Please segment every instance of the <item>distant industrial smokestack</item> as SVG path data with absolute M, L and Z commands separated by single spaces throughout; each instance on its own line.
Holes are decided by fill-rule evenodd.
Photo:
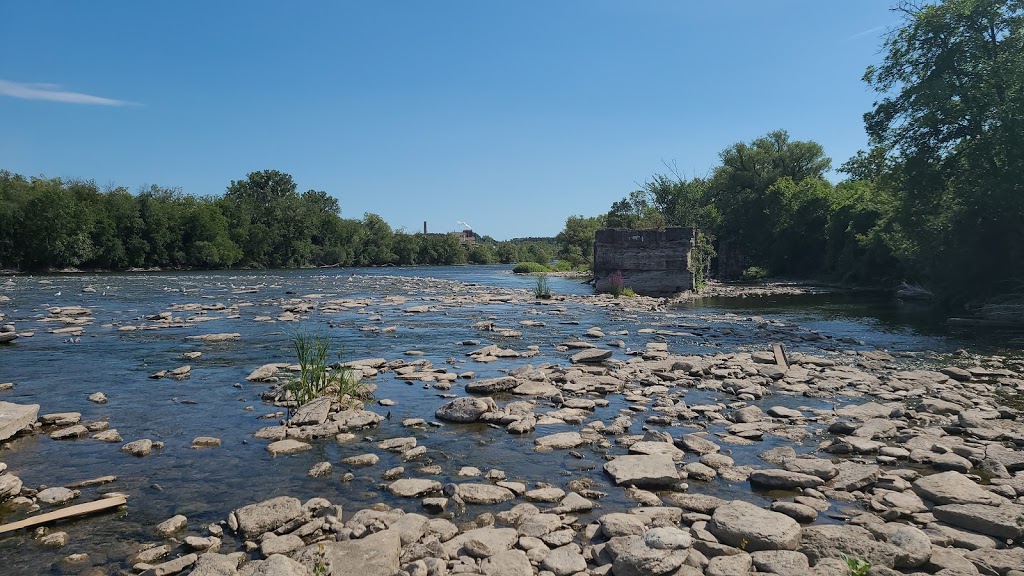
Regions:
M 423 234 L 426 235 L 427 235 L 427 221 L 424 221 L 423 224 Z

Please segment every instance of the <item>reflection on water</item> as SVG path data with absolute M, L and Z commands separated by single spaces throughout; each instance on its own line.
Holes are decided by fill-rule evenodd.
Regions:
M 709 353 L 762 349 L 782 337 L 791 349 L 826 353 L 859 348 L 948 352 L 968 344 L 918 317 L 906 318 L 886 303 L 833 297 L 711 301 L 665 312 L 631 312 L 564 302 L 491 303 L 458 307 L 426 299 L 464 294 L 490 287 L 533 292 L 534 278 L 511 275 L 504 266 L 434 268 L 76 275 L 13 278 L 11 286 L 0 281 L 0 293 L 12 298 L 0 308 L 19 330 L 37 333 L 0 349 L 0 382 L 16 382 L 14 390 L 0 393 L 0 400 L 41 404 L 41 413 L 78 411 L 85 421 L 107 421 L 128 441 L 146 437 L 164 442 L 164 448 L 140 459 L 119 452 L 120 445 L 91 440 L 53 441 L 42 434 L 14 439 L 0 453 L 0 459 L 30 487 L 59 486 L 107 474 L 118 476 L 113 484 L 83 489 L 82 502 L 112 489 L 129 495 L 128 512 L 62 524 L 70 543 L 61 549 L 43 549 L 26 532 L 0 539 L 0 558 L 6 574 L 64 573 L 84 570 L 59 561 L 71 553 L 88 552 L 91 566 L 123 562 L 139 542 L 155 541 L 151 527 L 175 514 L 188 515 L 190 528 L 223 520 L 231 508 L 278 495 L 323 496 L 352 510 L 382 501 L 417 511 L 417 500 L 398 501 L 381 488 L 381 472 L 403 464 L 411 477 L 421 465 L 440 464 L 442 484 L 464 465 L 505 470 L 509 479 L 529 484 L 544 480 L 562 487 L 573 478 L 591 478 L 595 489 L 609 493 L 593 516 L 631 505 L 601 472 L 605 451 L 581 448 L 582 461 L 565 451 L 533 452 L 534 437 L 568 428 L 540 427 L 535 434 L 517 437 L 482 426 L 449 425 L 420 431 L 401 427 L 403 418 L 430 418 L 444 400 L 436 390 L 380 376 L 377 397 L 395 400 L 390 421 L 341 446 L 332 439 L 316 442 L 314 451 L 272 459 L 252 433 L 271 422 L 257 417 L 278 411 L 258 401 L 266 385 L 245 383 L 244 376 L 264 363 L 294 361 L 289 337 L 298 329 L 324 329 L 349 359 L 368 357 L 404 358 L 404 351 L 416 350 L 433 363 L 476 372 L 481 379 L 530 363 L 567 362 L 553 347 L 597 325 L 625 343 L 615 357 L 653 341 L 667 342 L 672 353 Z M 429 450 L 426 459 L 404 464 L 395 453 L 379 452 L 381 463 L 369 469 L 354 469 L 355 480 L 341 483 L 339 459 L 376 450 L 369 441 L 413 434 Z M 378 297 L 365 313 L 312 311 L 299 322 L 253 322 L 257 316 L 279 316 L 283 300 L 321 293 L 322 299 Z M 189 327 L 121 332 L 120 326 L 153 324 L 145 319 L 184 303 L 237 305 L 239 318 L 211 310 Z M 89 306 L 94 318 L 76 344 L 49 332 L 47 307 L 69 305 Z M 471 339 L 521 350 L 538 344 L 541 356 L 478 365 L 463 355 L 471 349 L 458 343 Z M 718 481 L 705 485 L 691 481 L 691 490 L 751 499 L 747 485 Z M 769 439 L 752 448 L 733 448 L 736 464 L 757 464 L 756 454 L 783 441 Z M 523 332 L 523 338 L 508 339 L 472 327 L 487 319 Z M 551 277 L 554 294 L 590 294 L 580 280 Z M 239 340 L 207 345 L 185 339 L 188 335 L 238 331 Z M 149 380 L 151 372 L 191 364 L 190 380 Z M 798 397 L 770 397 L 767 406 L 826 407 L 817 400 Z M 732 397 L 687 390 L 686 403 L 732 402 Z M 319 460 L 335 463 L 335 473 L 328 478 L 310 479 L 305 472 Z M 196 436 L 214 436 L 223 440 L 220 448 L 194 450 L 189 447 Z M 592 418 L 610 420 L 626 405 L 615 397 Z M 408 315 L 403 308 L 420 304 L 440 305 L 438 311 Z M 92 404 L 86 397 L 100 390 L 110 398 L 106 405 Z M 384 295 L 409 298 L 403 305 L 382 305 Z M 364 326 L 397 326 L 393 333 L 362 331 Z M 820 439 L 812 435 L 797 450 L 812 450 Z M 201 350 L 202 358 L 185 363 L 181 354 Z M 544 322 L 544 326 L 520 326 L 521 319 Z M 11 510 L 0 509 L 0 522 L 13 517 Z M 459 285 L 423 280 L 419 277 L 458 281 Z M 691 430 L 675 426 L 667 430 L 676 436 Z M 643 417 L 637 417 L 632 433 L 639 433 Z M 646 326 L 661 330 L 655 334 L 639 332 Z M 614 445 L 608 455 L 626 452 Z M 228 536 L 223 549 L 234 549 Z M 195 312 L 174 312 L 185 318 Z

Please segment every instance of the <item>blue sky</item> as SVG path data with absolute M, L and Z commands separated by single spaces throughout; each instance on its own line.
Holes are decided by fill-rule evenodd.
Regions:
M 81 178 L 132 189 L 155 183 L 198 195 L 222 194 L 229 182 L 255 170 L 276 169 L 292 174 L 301 189 L 323 189 L 339 198 L 345 218 L 377 212 L 396 228 L 417 231 L 427 219 L 433 232 L 459 229 L 459 219 L 498 239 L 557 234 L 569 214 L 597 215 L 673 161 L 688 176 L 707 174 L 724 147 L 783 127 L 795 138 L 820 141 L 837 166 L 867 144 L 861 117 L 875 99 L 860 79 L 867 65 L 880 61 L 880 35 L 896 22 L 888 1 L 755 0 L 689 1 L 679 0 L 605 1 L 601 0 L 284 2 L 54 2 L 6 2 L 0 52 L 0 168 L 23 174 Z

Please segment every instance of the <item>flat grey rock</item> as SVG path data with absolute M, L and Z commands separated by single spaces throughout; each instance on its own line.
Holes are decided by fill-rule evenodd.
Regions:
M 33 424 L 36 420 L 40 406 L 37 404 L 29 404 L 25 405 L 6 402 L 0 402 L 0 441 L 7 440 L 23 429 Z
M 771 550 L 795 550 L 800 543 L 801 529 L 797 522 L 784 514 L 773 512 L 743 501 L 735 500 L 717 507 L 706 529 L 723 543 L 748 551 Z
M 420 497 L 433 492 L 439 492 L 442 487 L 441 483 L 435 480 L 423 479 L 399 479 L 389 485 L 388 489 L 392 494 L 402 497 Z
M 611 357 L 612 353 L 611 350 L 596 348 L 589 348 L 576 353 L 571 356 L 572 363 L 599 363 Z
M 942 522 L 961 528 L 997 538 L 1014 539 L 1024 537 L 1024 505 L 1006 503 L 999 506 L 989 506 L 981 504 L 952 504 L 936 506 L 932 511 L 936 518 Z
M 617 457 L 604 465 L 604 469 L 613 479 L 617 485 L 656 486 L 672 486 L 679 482 L 679 476 L 672 457 L 663 455 L 626 455 Z
M 303 514 L 302 505 L 298 499 L 291 497 L 281 496 L 239 508 L 232 512 L 229 524 L 238 531 L 246 538 L 253 539 L 266 532 L 275 530 L 280 527 Z
M 986 490 L 958 471 L 948 471 L 919 478 L 912 485 L 913 492 L 922 498 L 939 505 L 954 504 L 974 504 L 997 505 L 1009 502 L 1006 498 Z

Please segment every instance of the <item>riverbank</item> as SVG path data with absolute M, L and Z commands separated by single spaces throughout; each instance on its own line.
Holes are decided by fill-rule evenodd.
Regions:
M 838 553 L 871 561 L 877 573 L 940 573 L 945 570 L 1012 562 L 1021 554 L 1013 522 L 1024 493 L 1021 415 L 1007 400 L 1024 393 L 1020 359 L 904 349 L 886 351 L 826 330 L 764 317 L 673 311 L 665 300 L 558 293 L 553 300 L 535 300 L 530 290 L 406 276 L 274 277 L 226 275 L 166 278 L 134 301 L 116 283 L 76 305 L 53 306 L 34 283 L 10 289 L 3 308 L 20 333 L 36 333 L 1 350 L 0 380 L 16 384 L 2 399 L 41 404 L 30 430 L 6 441 L 0 458 L 23 484 L 0 511 L 4 522 L 118 492 L 129 496 L 126 511 L 0 539 L 0 558 L 18 574 L 139 572 L 211 574 L 320 573 L 642 574 L 807 573 L 839 573 Z M 289 337 L 299 326 L 335 331 L 376 399 L 361 406 L 325 399 L 290 417 L 281 384 L 292 376 Z M 81 358 L 127 350 L 123 369 L 103 362 L 104 376 L 78 362 L 79 377 L 40 387 L 35 381 L 61 365 L 34 372 L 14 358 Z M 46 290 L 81 294 L 67 282 Z M 772 341 L 785 345 L 781 361 L 770 349 Z M 82 344 L 62 345 L 73 331 Z M 91 533 L 107 536 L 94 546 Z

